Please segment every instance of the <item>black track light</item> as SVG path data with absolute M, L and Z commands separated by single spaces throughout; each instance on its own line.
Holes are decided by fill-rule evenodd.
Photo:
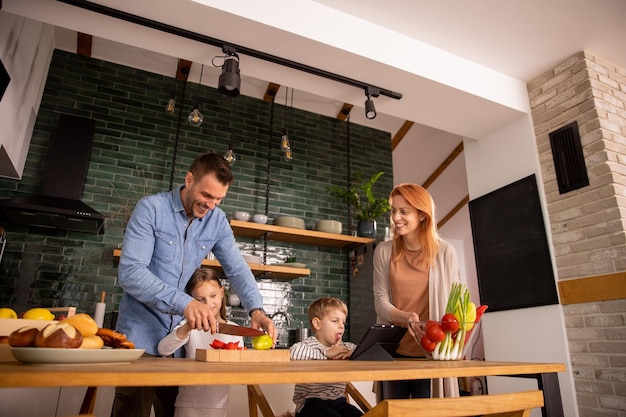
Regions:
M 374 103 L 371 97 L 378 97 L 380 93 L 379 90 L 371 87 L 367 87 L 365 91 L 367 98 L 365 102 L 365 114 L 367 119 L 374 119 L 377 115 Z
M 223 95 L 229 97 L 237 97 L 240 93 L 240 89 L 241 81 L 239 67 L 239 58 L 234 48 L 224 46 L 222 50 L 225 53 L 224 60 L 222 67 L 222 72 L 219 78 L 218 87 L 218 91 Z

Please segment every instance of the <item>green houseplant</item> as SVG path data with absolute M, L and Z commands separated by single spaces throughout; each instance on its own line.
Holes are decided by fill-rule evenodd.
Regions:
M 372 176 L 369 180 L 365 181 L 361 173 L 355 173 L 353 177 L 353 182 L 350 188 L 346 189 L 335 185 L 328 186 L 327 190 L 331 196 L 338 198 L 350 206 L 350 214 L 357 222 L 357 228 L 359 236 L 370 237 L 374 237 L 376 233 L 375 226 L 375 220 L 390 210 L 388 201 L 388 197 L 375 198 L 373 192 L 373 187 L 376 182 L 385 172 L 378 172 Z

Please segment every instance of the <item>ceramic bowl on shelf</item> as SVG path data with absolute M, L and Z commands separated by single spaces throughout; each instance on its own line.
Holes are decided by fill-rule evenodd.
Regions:
M 252 220 L 254 223 L 265 224 L 266 224 L 268 220 L 267 216 L 263 214 L 255 214 L 252 216 Z
M 279 216 L 274 219 L 274 225 L 302 229 L 306 229 L 304 220 L 300 218 L 291 216 Z
M 233 215 L 233 219 L 240 221 L 249 221 L 250 219 L 250 215 L 248 212 L 242 211 L 236 211 Z
M 317 231 L 336 234 L 341 234 L 342 230 L 342 225 L 339 221 L 331 220 L 318 220 L 315 225 L 315 230 Z

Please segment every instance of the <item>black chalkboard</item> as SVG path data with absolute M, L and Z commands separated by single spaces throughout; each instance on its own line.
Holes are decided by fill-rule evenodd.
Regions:
M 476 262 L 481 303 L 489 305 L 489 311 L 498 311 L 554 304 L 558 304 L 558 298 L 535 175 L 533 174 L 469 202 L 469 208 Z

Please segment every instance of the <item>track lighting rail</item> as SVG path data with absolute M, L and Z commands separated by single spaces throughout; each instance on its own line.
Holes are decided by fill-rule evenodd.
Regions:
M 132 14 L 84 0 L 57 0 L 57 1 L 87 10 L 167 33 L 221 48 L 227 45 L 235 49 L 237 53 L 253 57 L 328 79 L 358 88 L 366 90 L 376 90 L 382 95 L 398 100 L 402 98 L 402 94 L 347 77 L 303 64 L 225 41 L 210 37 L 194 32 Z

